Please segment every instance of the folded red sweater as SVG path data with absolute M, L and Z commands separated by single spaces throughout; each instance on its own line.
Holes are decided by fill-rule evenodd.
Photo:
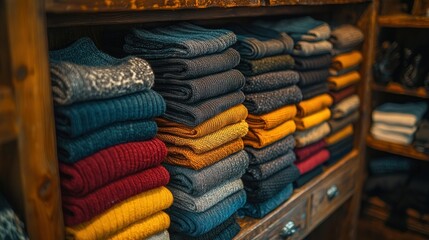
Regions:
M 299 162 L 295 164 L 299 170 L 301 174 L 301 175 L 306 173 L 312 170 L 329 159 L 330 155 L 329 151 L 325 149 L 320 150 L 320 151 L 308 158 L 304 161 Z
M 165 158 L 167 154 L 167 150 L 165 144 L 158 139 L 155 138 L 147 141 L 133 142 L 118 145 L 104 149 L 73 164 L 60 163 L 59 167 L 61 179 L 61 188 L 70 195 L 79 196 L 83 196 L 93 191 L 98 188 L 123 177 L 160 164 Z
M 94 191 L 83 197 L 77 197 L 63 194 L 62 198 L 64 219 L 66 225 L 71 226 L 79 224 L 89 220 L 95 216 L 105 211 L 114 205 L 139 193 L 165 185 L 169 182 L 170 176 L 167 170 L 162 166 L 160 165 L 156 167 L 144 170 L 136 174 L 132 175 L 126 177 L 111 183 Z
M 296 162 L 303 161 L 304 161 L 309 157 L 318 152 L 323 148 L 326 146 L 326 142 L 322 139 L 322 140 L 301 148 L 295 148 L 294 151 L 296 155 Z

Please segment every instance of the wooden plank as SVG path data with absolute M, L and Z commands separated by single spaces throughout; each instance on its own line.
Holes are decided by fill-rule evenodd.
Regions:
M 22 195 L 20 198 L 23 202 L 20 211 L 25 218 L 26 226 L 30 239 L 56 240 L 64 238 L 64 231 L 61 207 L 58 168 L 58 164 L 56 156 L 54 126 L 52 99 L 48 67 L 46 30 L 44 8 L 43 1 L 29 0 L 5 0 L 5 6 L 10 54 L 10 64 L 16 100 L 16 109 L 18 133 L 19 171 L 20 185 L 16 187 Z
M 0 144 L 2 144 L 14 140 L 16 140 L 17 136 L 16 120 L 15 115 L 15 105 L 11 89 L 7 87 L 0 86 Z
M 385 27 L 404 28 L 429 28 L 429 17 L 419 16 L 415 16 L 403 14 L 397 14 L 395 15 L 391 15 L 381 16 L 378 18 L 378 22 L 381 27 Z
M 370 0 L 268 0 L 268 5 L 274 6 L 277 5 L 317 5 L 336 4 L 348 4 L 357 3 L 370 2 Z
M 429 94 L 427 90 L 423 87 L 421 87 L 414 89 L 407 89 L 398 83 L 394 82 L 392 82 L 385 86 L 380 84 L 374 83 L 372 85 L 372 89 L 379 91 L 395 94 L 410 96 L 423 98 L 425 99 L 429 99 Z
M 429 161 L 429 155 L 426 154 L 421 152 L 416 151 L 412 145 L 403 145 L 395 143 L 392 143 L 375 139 L 375 138 L 368 134 L 367 138 L 367 142 L 368 146 L 374 149 L 399 155 L 411 158 L 418 160 Z

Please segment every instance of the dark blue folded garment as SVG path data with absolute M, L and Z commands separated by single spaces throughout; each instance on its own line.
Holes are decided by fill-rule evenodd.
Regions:
M 306 70 L 323 69 L 327 69 L 331 66 L 332 62 L 332 58 L 331 54 L 324 54 L 326 55 L 322 55 L 307 57 L 300 57 L 294 56 L 295 64 L 294 69 L 297 70 Z
M 347 137 L 336 143 L 332 145 L 327 147 L 327 149 L 330 153 L 330 158 L 323 164 L 327 166 L 334 164 L 343 158 L 346 155 L 352 151 L 353 147 L 354 135 Z
M 385 156 L 372 159 L 369 160 L 369 170 L 372 175 L 390 174 L 406 172 L 410 172 L 410 171 L 413 166 L 413 160 L 408 158 L 395 155 L 389 155 Z
M 300 79 L 298 85 L 300 87 L 304 87 L 317 84 L 324 82 L 328 81 L 327 80 L 330 75 L 328 69 L 320 69 L 322 70 L 303 71 L 299 72 Z
M 245 149 L 249 156 L 249 163 L 252 164 L 259 164 L 267 162 L 275 159 L 287 153 L 287 152 L 295 147 L 295 140 L 293 136 L 294 135 L 288 135 L 282 139 L 271 144 L 265 147 L 260 149 L 256 149 L 251 147 L 245 147 Z
M 302 100 L 306 100 L 316 96 L 319 95 L 326 93 L 329 91 L 328 85 L 325 81 L 321 83 L 304 87 L 301 88 L 302 98 Z
M 324 173 L 323 172 L 323 168 L 322 165 L 320 165 L 310 171 L 300 176 L 294 183 L 294 187 L 297 188 L 298 188 L 304 185 L 320 174 Z

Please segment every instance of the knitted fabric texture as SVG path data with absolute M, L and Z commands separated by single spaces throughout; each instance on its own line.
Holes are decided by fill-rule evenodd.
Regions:
M 248 113 L 246 108 L 243 104 L 239 104 L 227 110 L 203 122 L 197 126 L 193 128 L 185 125 L 162 118 L 157 118 L 156 121 L 158 125 L 158 133 L 169 133 L 178 136 L 188 138 L 199 138 L 215 132 L 220 129 L 229 125 L 237 123 L 242 120 L 246 119 Z
M 413 139 L 413 135 L 411 134 L 404 134 L 381 129 L 373 127 L 372 126 L 370 131 L 374 138 L 379 140 L 400 144 L 407 145 L 412 143 Z
M 294 183 L 294 187 L 297 188 L 301 187 L 310 181 L 314 178 L 323 173 L 323 167 L 321 166 L 317 166 L 317 167 L 303 175 L 300 176 Z
M 360 51 L 353 51 L 351 52 L 350 52 L 335 56 L 332 60 L 332 68 L 337 71 L 349 68 L 351 68 L 358 65 L 363 61 L 363 57 Z
M 334 153 L 339 151 L 345 148 L 347 148 L 347 146 L 353 146 L 354 138 L 354 136 L 352 135 L 349 136 L 337 142 L 336 143 L 326 147 L 326 148 L 329 152 Z
M 303 70 L 324 69 L 328 68 L 330 67 L 332 62 L 332 58 L 330 54 L 322 54 L 324 55 L 320 55 L 308 57 L 294 57 L 295 63 L 294 69 L 302 71 Z
M 239 208 L 243 206 L 246 201 L 246 194 L 244 190 L 240 190 L 240 191 L 228 197 L 217 204 L 211 208 L 204 212 L 198 213 L 191 212 L 177 208 L 173 206 L 167 211 L 170 215 L 171 219 L 171 225 L 170 227 L 171 231 L 179 232 L 185 235 L 192 236 L 198 236 L 208 232 L 226 220 L 236 212 Z
M 122 59 L 116 59 L 98 50 L 90 38 L 81 38 L 68 47 L 63 49 L 49 52 L 50 64 L 50 72 L 52 84 L 53 98 L 55 104 L 62 105 L 67 105 L 76 102 L 80 102 L 90 100 L 110 98 L 129 94 L 151 88 L 154 82 L 154 75 L 152 70 L 147 61 L 140 58 L 134 57 L 129 57 Z
M 260 203 L 266 201 L 274 196 L 286 186 L 296 180 L 299 176 L 299 170 L 293 164 L 288 167 L 280 171 L 273 175 L 269 178 L 261 181 L 243 181 L 248 198 L 247 197 L 247 202 L 254 203 Z
M 322 139 L 330 133 L 330 128 L 327 122 L 325 122 L 321 124 L 307 130 L 301 131 L 296 131 L 294 134 L 295 139 L 296 143 L 296 147 L 304 147 L 311 144 L 316 142 Z
M 286 87 L 297 84 L 299 81 L 299 76 L 298 72 L 290 70 L 280 71 L 264 73 L 256 76 L 246 77 L 246 82 L 242 90 L 245 93 L 250 93 L 268 91 Z
M 242 178 L 243 180 L 254 181 L 263 180 L 268 178 L 279 171 L 289 166 L 294 162 L 295 162 L 295 155 L 293 151 L 289 150 L 286 154 L 268 162 L 256 165 L 249 165 L 249 166 L 246 171 Z
M 272 197 L 272 198 L 260 203 L 255 204 L 247 202 L 243 207 L 238 210 L 238 215 L 241 216 L 249 216 L 255 218 L 259 218 L 259 219 L 264 217 L 276 208 L 288 200 L 291 196 L 293 192 L 293 185 L 294 184 L 290 183 L 283 189 L 278 193 Z
M 190 104 L 185 104 L 173 101 L 166 100 L 167 109 L 163 117 L 176 122 L 184 124 L 188 126 L 194 127 L 209 119 L 222 112 L 232 107 L 244 102 L 245 97 L 242 91 L 235 91 L 237 92 L 230 93 L 203 101 L 198 103 Z
M 292 54 L 295 56 L 306 57 L 316 55 L 320 55 L 329 53 L 332 49 L 333 48 L 331 43 L 327 41 L 313 42 L 309 42 L 299 41 L 294 45 L 294 49 Z
M 237 70 L 231 70 L 229 71 L 207 76 L 201 78 L 189 80 L 157 79 L 154 89 L 165 98 L 171 100 L 186 103 L 195 103 L 203 100 L 222 95 L 239 90 L 244 86 L 245 80 L 244 76 Z
M 412 135 L 416 132 L 417 128 L 417 126 L 409 127 L 405 126 L 388 124 L 381 122 L 373 122 L 372 127 L 375 128 L 386 131 L 399 134 Z
M 325 149 L 323 149 L 318 152 L 314 154 L 308 158 L 304 161 L 301 161 L 296 163 L 296 167 L 298 168 L 301 175 L 306 173 L 312 170 L 316 167 L 320 165 L 329 159 L 330 155 L 329 151 Z
M 11 240 L 27 240 L 29 239 L 25 231 L 25 227 L 23 223 L 18 216 L 14 211 L 5 197 L 0 192 L 0 238 L 6 240 L 6 239 Z
M 246 119 L 246 121 L 249 125 L 249 128 L 258 129 L 262 129 L 266 130 L 274 128 L 280 125 L 285 122 L 294 118 L 297 112 L 297 109 L 295 105 L 287 105 L 283 107 L 281 107 L 271 112 L 261 115 L 257 115 L 249 114 Z
M 158 78 L 163 79 L 192 79 L 230 70 L 239 64 L 240 60 L 240 54 L 235 50 L 230 48 L 222 52 L 214 54 L 196 57 L 191 59 L 173 58 L 154 60 L 148 60 L 155 74 L 156 82 Z
M 329 91 L 328 86 L 328 84 L 324 82 L 325 83 L 321 83 L 314 85 L 301 88 L 302 98 L 302 100 L 307 100 L 314 97 L 328 92 Z
M 372 116 L 372 120 L 376 122 L 382 122 L 394 125 L 408 126 L 411 127 L 416 126 L 426 112 L 428 108 L 428 103 L 422 101 L 422 102 L 395 103 L 385 103 L 379 106 L 373 111 Z
M 292 86 L 290 87 L 284 88 L 272 91 L 248 94 L 245 97 L 244 105 L 247 107 L 250 114 L 261 115 L 270 112 L 283 106 L 297 103 L 302 100 L 302 94 L 300 89 L 296 86 Z
M 165 162 L 172 164 L 186 167 L 191 168 L 197 170 L 209 166 L 230 155 L 244 149 L 244 144 L 242 139 L 238 138 L 222 145 L 214 149 L 201 154 L 197 154 L 190 149 L 181 147 L 172 146 L 168 146 L 168 154 L 165 160 Z
M 81 159 L 97 152 L 105 148 L 118 144 L 127 142 L 148 140 L 155 137 L 157 129 L 156 123 L 153 121 L 140 120 L 138 121 L 130 121 L 117 123 L 100 129 L 93 132 L 73 139 L 63 138 L 61 136 L 57 136 L 58 157 L 59 161 L 69 163 L 73 163 Z
M 320 140 L 320 141 L 314 143 L 302 148 L 295 148 L 294 151 L 296 156 L 297 162 L 304 161 L 315 153 L 321 150 L 326 146 L 326 142 L 324 140 Z
M 256 149 L 252 147 L 245 147 L 245 149 L 249 157 L 249 160 L 250 164 L 259 164 L 264 163 L 277 158 L 285 154 L 291 149 L 295 148 L 295 141 L 293 135 L 289 135 L 284 138 L 275 142 L 274 143 L 263 148 L 257 149 Z
M 168 145 L 173 145 L 177 147 L 182 146 L 180 147 L 190 148 L 196 154 L 201 154 L 212 150 L 238 138 L 244 137 L 248 131 L 248 125 L 243 119 L 241 122 L 229 125 L 224 127 L 216 132 L 212 133 L 200 138 L 185 138 L 172 135 L 168 134 L 157 134 L 157 137 Z
M 170 235 L 168 231 L 166 230 L 164 230 L 160 232 L 150 236 L 151 237 L 146 238 L 146 240 L 170 240 Z
M 158 166 L 123 178 L 114 182 L 108 184 L 94 191 L 83 197 L 76 197 L 65 192 L 63 192 L 62 199 L 62 206 L 64 210 L 64 221 L 67 226 L 71 226 L 83 223 L 98 215 L 120 202 L 139 193 L 165 185 L 169 182 L 169 173 L 164 167 Z
M 239 152 L 231 155 L 214 164 L 199 170 L 195 170 L 183 167 L 164 164 L 164 165 L 170 174 L 170 181 L 169 186 L 176 188 L 195 197 L 200 196 L 223 183 L 229 180 L 240 178 L 245 173 L 245 169 L 248 167 L 249 159 L 245 151 L 239 151 Z
M 339 90 L 349 86 L 355 84 L 361 80 L 361 77 L 358 71 L 353 71 L 346 74 L 338 76 L 332 76 L 328 78 L 329 88 L 329 89 L 334 90 Z
M 310 115 L 320 111 L 331 106 L 333 102 L 333 99 L 327 94 L 322 94 L 313 98 L 303 101 L 299 102 L 296 106 L 297 106 L 298 113 L 297 111 L 297 117 L 302 118 Z
M 354 85 L 350 86 L 338 91 L 330 91 L 329 93 L 330 95 L 333 99 L 335 104 L 348 97 L 356 93 L 356 86 L 352 86 Z
M 296 129 L 301 130 L 305 130 L 309 129 L 326 121 L 331 118 L 331 112 L 328 107 L 320 111 L 307 116 L 302 118 L 295 118 L 294 120 L 296 125 Z
M 400 156 L 392 155 L 389 155 L 385 156 L 371 159 L 368 164 L 369 164 L 369 170 L 372 175 L 392 174 L 394 173 L 409 172 L 413 166 L 413 160 L 411 159 Z
M 66 137 L 76 137 L 92 131 L 109 125 L 118 122 L 133 120 L 141 120 L 150 119 L 154 117 L 162 115 L 166 109 L 165 103 L 162 97 L 157 92 L 149 90 L 133 94 L 110 99 L 84 102 L 65 106 L 55 107 L 55 119 L 57 134 Z
M 294 65 L 294 60 L 291 55 L 285 54 L 287 55 L 281 55 L 273 56 L 255 60 L 245 59 L 241 59 L 240 64 L 236 68 L 242 72 L 246 76 L 252 76 L 270 72 L 285 70 L 292 69 Z
M 331 131 L 331 133 L 333 133 L 337 132 L 345 127 L 350 124 L 354 123 L 358 121 L 360 115 L 358 111 L 356 111 L 351 114 L 343 118 L 339 119 L 332 119 L 328 121 Z
M 295 122 L 293 120 L 289 120 L 270 130 L 258 129 L 249 128 L 247 135 L 243 137 L 244 145 L 256 148 L 262 148 L 271 144 L 295 132 L 296 128 Z
M 356 47 L 364 40 L 364 36 L 362 31 L 356 27 L 352 25 L 348 24 L 344 24 L 336 28 L 331 32 L 331 36 L 329 40 L 331 41 L 336 49 L 348 49 Z
M 173 197 L 170 191 L 164 187 L 160 187 L 142 193 L 117 204 L 105 212 L 82 224 L 72 227 L 66 227 L 66 238 L 71 239 L 104 239 L 116 233 L 120 230 L 171 206 L 173 202 Z
M 360 105 L 360 101 L 359 96 L 355 94 L 355 95 L 348 97 L 337 104 L 333 107 L 332 112 L 333 118 L 337 119 L 338 118 L 342 118 L 350 114 L 355 111 L 357 111 Z
M 149 59 L 172 58 L 191 58 L 203 55 L 207 55 L 223 51 L 234 44 L 236 41 L 236 35 L 231 31 L 223 29 L 208 29 L 188 23 L 180 23 L 169 26 L 150 29 L 132 29 L 132 33 L 126 36 L 125 40 L 124 51 L 128 53 L 138 54 Z
M 169 188 L 172 193 L 174 197 L 174 201 L 173 206 L 191 212 L 204 212 L 218 203 L 229 196 L 243 189 L 243 184 L 241 179 L 237 179 L 235 180 L 226 182 L 212 189 L 203 195 L 198 197 L 192 196 L 180 190 L 176 189 L 172 187 Z
M 300 79 L 298 85 L 298 86 L 303 87 L 311 85 L 314 85 L 322 82 L 326 82 L 327 79 L 330 75 L 328 70 L 326 69 L 323 69 L 319 70 L 315 70 L 309 71 L 299 72 Z
M 353 136 L 350 136 L 331 146 L 328 146 L 327 149 L 330 153 L 330 159 L 323 164 L 325 165 L 331 165 L 337 162 L 342 159 L 353 150 L 354 145 L 353 144 Z
M 359 71 L 360 67 L 360 65 L 355 65 L 348 68 L 346 68 L 339 70 L 337 70 L 333 68 L 330 68 L 329 71 L 330 75 L 334 76 L 338 76 L 343 75 L 349 73 L 353 71 Z
M 167 154 L 167 150 L 165 144 L 159 140 L 154 138 L 150 140 L 139 142 L 133 142 L 116 145 L 112 147 L 104 149 L 73 164 L 69 164 L 59 163 L 59 168 L 61 179 L 60 183 L 62 190 L 72 196 L 79 197 L 84 196 L 98 188 L 121 178 L 132 174 L 158 165 L 163 161 Z
M 328 146 L 334 144 L 347 137 L 353 135 L 354 132 L 352 124 L 350 124 L 348 125 L 342 129 L 332 134 L 325 138 L 326 143 Z

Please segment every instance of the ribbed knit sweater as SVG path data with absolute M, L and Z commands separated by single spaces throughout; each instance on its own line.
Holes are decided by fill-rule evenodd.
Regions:
M 331 133 L 335 133 L 346 126 L 355 122 L 358 121 L 360 115 L 358 111 L 356 111 L 343 118 L 339 119 L 332 119 L 328 121 L 331 131 Z
M 352 124 L 350 124 L 345 127 L 332 134 L 325 138 L 325 142 L 326 142 L 328 146 L 331 145 L 332 145 L 349 136 L 353 135 L 353 131 L 354 132 Z
M 361 30 L 354 26 L 349 24 L 344 24 L 337 27 L 332 30 L 330 39 L 329 39 L 333 44 L 335 49 L 348 49 L 356 47 L 364 40 L 364 35 Z
M 246 81 L 245 85 L 242 89 L 244 93 L 251 93 L 267 91 L 274 90 L 281 88 L 287 87 L 299 83 L 299 76 L 298 72 L 291 70 L 286 70 L 284 71 L 278 71 L 265 73 L 253 76 L 246 77 Z
M 294 151 L 296 155 L 297 162 L 302 161 L 303 161 L 315 153 L 319 151 L 325 147 L 326 146 L 326 142 L 324 140 L 320 140 L 320 141 L 314 143 L 301 148 L 295 148 Z
M 299 70 L 304 70 L 321 69 L 325 69 L 330 67 L 332 62 L 332 59 L 331 54 L 324 54 L 322 55 L 313 56 L 305 57 L 300 57 L 294 56 L 295 64 L 294 69 Z
M 350 86 L 345 88 L 338 91 L 330 91 L 329 93 L 332 97 L 334 101 L 334 105 L 335 104 L 339 102 L 347 97 L 353 95 L 355 92 L 356 94 L 356 86 L 352 85 Z
M 351 96 L 346 98 L 337 104 L 333 107 L 332 112 L 333 118 L 337 119 L 339 118 L 343 118 L 349 115 L 355 111 L 357 111 L 360 105 L 360 100 L 358 95 L 353 95 Z
M 304 101 L 299 102 L 296 106 L 297 106 L 298 114 L 297 112 L 297 117 L 303 117 L 308 116 L 317 112 L 321 111 L 322 109 L 330 107 L 332 105 L 333 101 L 332 97 L 329 96 L 331 95 L 326 94 L 322 94 Z
M 296 128 L 295 122 L 293 120 L 289 120 L 270 130 L 258 129 L 249 128 L 249 131 L 246 136 L 243 137 L 244 145 L 256 148 L 262 148 L 271 144 L 295 132 Z
M 305 57 L 316 55 L 320 55 L 330 53 L 332 49 L 333 48 L 331 43 L 327 41 L 312 42 L 298 41 L 299 42 L 295 43 L 294 48 L 292 55 L 296 56 Z
M 312 170 L 316 167 L 320 165 L 329 159 L 330 155 L 329 151 L 325 149 L 323 149 L 308 158 L 306 160 L 302 161 L 296 163 L 296 167 L 298 168 L 301 175 L 306 173 Z
M 300 71 L 299 73 L 300 79 L 298 85 L 299 87 L 303 87 L 311 85 L 314 85 L 319 83 L 326 82 L 326 81 L 329 76 L 330 75 L 328 70 L 326 69 L 319 69 L 321 70 L 304 71 Z
M 324 123 L 318 125 L 307 130 L 301 131 L 296 131 L 294 134 L 295 139 L 297 148 L 298 147 L 303 147 L 316 142 L 320 140 L 326 136 L 330 133 L 330 128 L 328 123 L 324 121 Z
M 152 235 L 145 240 L 170 240 L 170 235 L 168 231 L 167 230 L 163 230 L 163 231 L 157 233 L 153 235 Z M 168 214 L 167 215 L 168 217 Z
M 340 71 L 345 69 L 352 68 L 357 66 L 363 61 L 363 57 L 360 51 L 352 51 L 350 52 L 335 56 L 332 60 L 332 64 L 331 68 L 336 71 Z
M 323 173 L 323 167 L 321 164 L 310 171 L 300 176 L 294 183 L 294 188 L 298 188 L 304 185 L 310 181 L 314 178 Z
M 291 55 L 285 54 L 287 55 L 280 55 L 262 58 L 262 59 L 253 60 L 245 59 L 241 59 L 240 63 L 236 68 L 242 72 L 246 76 L 252 76 L 270 72 L 292 69 L 294 65 L 294 60 Z
M 256 129 L 263 129 L 265 130 L 272 129 L 280 125 L 285 122 L 294 118 L 297 112 L 297 107 L 293 104 L 291 105 L 287 105 L 279 108 L 271 112 L 261 115 L 257 115 L 249 114 L 246 119 L 246 121 L 249 125 L 249 128 Z
M 330 119 L 331 115 L 331 112 L 328 107 L 317 112 L 302 118 L 295 118 L 294 120 L 296 125 L 296 129 L 301 130 L 305 130 L 309 129 L 326 121 Z
M 346 74 L 338 76 L 332 76 L 328 78 L 329 88 L 329 89 L 334 90 L 339 90 L 349 86 L 355 84 L 360 81 L 361 77 L 358 71 L 353 71 Z
M 318 83 L 320 84 L 312 85 L 301 88 L 302 98 L 302 100 L 307 100 L 314 97 L 328 92 L 329 91 L 328 84 L 326 83 Z
M 250 164 L 259 164 L 273 160 L 285 154 L 291 149 L 295 148 L 295 140 L 293 136 L 294 135 L 289 135 L 285 137 L 284 138 L 277 141 L 272 144 L 265 147 L 264 148 L 256 149 L 252 147 L 245 147 L 246 152 L 248 153 L 249 157 Z

